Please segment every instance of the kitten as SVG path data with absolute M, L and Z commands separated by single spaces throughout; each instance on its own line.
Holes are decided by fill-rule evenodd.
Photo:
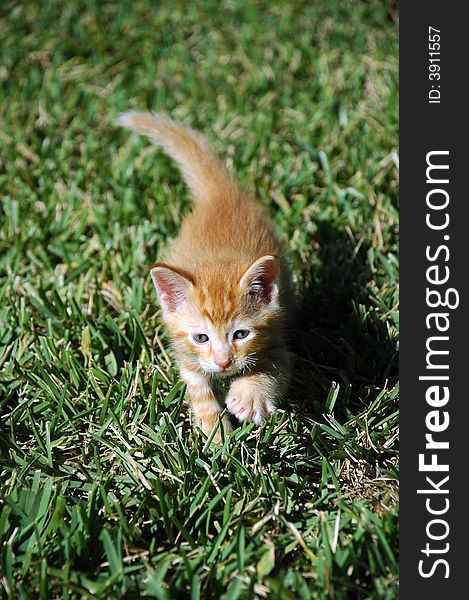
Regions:
M 280 256 L 280 245 L 269 219 L 261 204 L 240 189 L 199 133 L 159 115 L 131 111 L 120 115 L 118 124 L 146 135 L 176 161 L 194 199 L 193 211 L 185 217 L 178 237 L 172 242 L 159 263 L 151 267 L 151 276 L 156 289 L 166 329 L 171 339 L 181 376 L 186 385 L 195 423 L 208 436 L 216 424 L 223 407 L 217 387 L 217 380 L 225 379 L 231 384 L 225 400 L 228 411 L 236 416 L 239 421 L 259 424 L 274 413 L 277 401 L 288 383 L 290 367 L 285 341 L 285 330 L 290 286 L 287 268 Z M 226 433 L 232 430 L 230 421 L 225 415 L 223 422 Z M 220 441 L 219 429 L 213 440 Z

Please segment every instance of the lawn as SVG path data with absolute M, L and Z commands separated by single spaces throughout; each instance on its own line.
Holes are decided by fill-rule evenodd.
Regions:
M 152 2 L 145 0 L 4 1 L 0 12 L 0 587 L 5 598 L 96 598 L 217 599 L 397 598 L 398 592 L 398 290 L 397 19 L 395 2 L 303 1 Z M 218 153 L 267 206 L 284 241 L 302 308 L 291 346 L 297 357 L 291 390 L 273 420 L 261 428 L 238 427 L 222 446 L 211 446 L 192 430 L 182 387 L 165 335 L 148 270 L 166 241 L 175 235 L 191 200 L 173 163 L 145 140 L 114 126 L 116 113 L 129 108 L 160 110 L 205 132 Z

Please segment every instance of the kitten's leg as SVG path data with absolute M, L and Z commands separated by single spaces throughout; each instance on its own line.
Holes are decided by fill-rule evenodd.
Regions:
M 194 425 L 200 427 L 208 437 L 218 422 L 219 416 L 223 409 L 218 400 L 210 383 L 210 379 L 202 374 L 186 370 L 181 370 L 181 376 L 187 387 L 187 395 L 192 409 Z M 223 418 L 223 425 L 226 433 L 231 433 L 232 427 L 229 419 L 226 414 Z M 219 429 L 212 440 L 215 442 L 221 442 L 221 437 Z
M 259 424 L 265 419 L 269 419 L 276 409 L 276 403 L 283 393 L 288 383 L 290 374 L 290 362 L 287 351 L 277 352 L 273 360 L 268 361 L 266 368 L 262 370 L 262 364 L 257 365 L 256 372 L 237 378 L 232 384 L 226 399 L 226 405 L 229 411 L 236 416 L 238 420 Z

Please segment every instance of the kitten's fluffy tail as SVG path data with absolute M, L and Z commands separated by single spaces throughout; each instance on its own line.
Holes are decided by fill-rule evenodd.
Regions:
M 117 122 L 121 125 L 130 129 L 146 135 L 176 161 L 188 186 L 196 201 L 201 202 L 219 200 L 226 200 L 238 193 L 236 185 L 221 162 L 212 152 L 202 135 L 188 127 L 180 125 L 162 115 L 145 112 L 130 111 L 119 114 Z

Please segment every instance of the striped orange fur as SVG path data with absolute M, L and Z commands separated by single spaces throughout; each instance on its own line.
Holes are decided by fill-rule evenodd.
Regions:
M 261 204 L 240 189 L 200 134 L 161 115 L 129 111 L 119 117 L 119 124 L 148 136 L 176 161 L 194 199 L 193 210 L 185 217 L 178 236 L 167 249 L 159 262 L 152 267 L 151 274 L 162 310 L 163 319 L 172 342 L 182 379 L 186 383 L 195 423 L 208 435 L 217 423 L 224 404 L 217 391 L 217 380 L 228 377 L 232 384 L 224 401 L 229 411 L 241 421 L 260 423 L 275 411 L 277 401 L 287 385 L 290 368 L 285 342 L 285 325 L 288 312 L 289 284 L 288 272 L 280 253 L 280 245 L 267 214 Z M 230 421 L 224 418 L 225 430 L 231 431 Z M 219 440 L 221 435 L 217 432 L 214 439 Z

